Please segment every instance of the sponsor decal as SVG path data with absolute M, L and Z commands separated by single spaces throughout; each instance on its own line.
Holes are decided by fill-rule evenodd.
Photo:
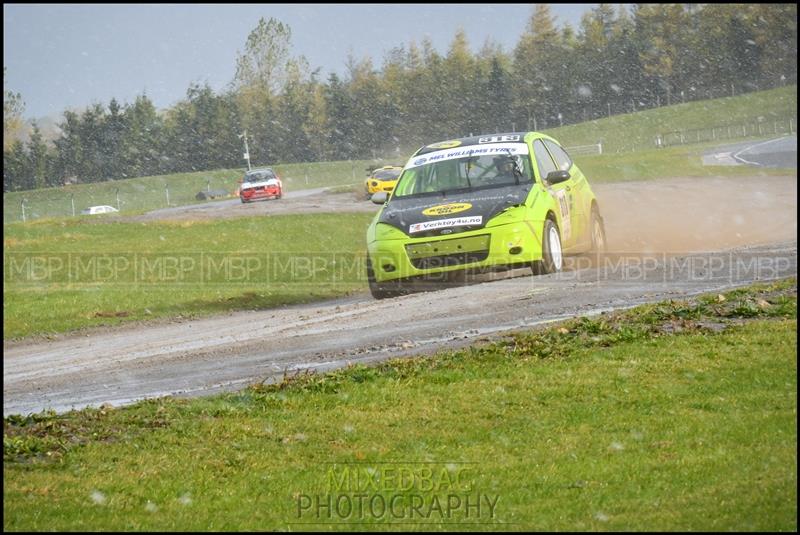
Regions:
M 567 193 L 563 190 L 556 191 L 556 196 L 558 200 L 562 218 L 562 233 L 565 240 L 569 240 L 571 236 L 571 216 L 570 212 L 569 199 L 567 199 Z
M 480 137 L 478 141 L 479 144 L 488 143 L 509 142 L 520 141 L 520 135 L 495 135 L 497 136 Z
M 466 226 L 478 225 L 482 224 L 482 216 L 473 216 L 469 217 L 454 218 L 418 223 L 410 225 L 409 230 L 410 233 L 415 233 L 449 227 Z
M 451 141 L 446 141 L 433 144 L 427 146 L 428 148 L 437 149 L 446 149 L 456 147 L 461 144 L 461 140 L 449 140 Z
M 485 145 L 481 146 L 477 145 L 460 147 L 456 149 L 447 149 L 429 153 L 422 157 L 412 160 L 407 164 L 406 169 L 417 167 L 425 164 L 472 156 L 481 156 L 502 154 L 521 155 L 528 154 L 528 146 L 524 143 L 518 143 L 511 142 L 507 143 L 499 143 L 491 145 Z
M 452 203 L 450 204 L 440 205 L 428 208 L 422 211 L 422 214 L 428 216 L 439 216 L 452 214 L 469 210 L 473 205 L 469 203 Z

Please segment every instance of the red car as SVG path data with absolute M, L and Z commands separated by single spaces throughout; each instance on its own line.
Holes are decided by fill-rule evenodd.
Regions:
M 282 182 L 279 176 L 270 168 L 264 168 L 262 169 L 254 169 L 246 173 L 239 188 L 239 195 L 242 203 L 253 201 L 259 199 L 280 199 L 282 196 Z

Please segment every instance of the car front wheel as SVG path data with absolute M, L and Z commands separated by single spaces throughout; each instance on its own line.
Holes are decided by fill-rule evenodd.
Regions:
M 542 237 L 542 259 L 533 263 L 532 268 L 534 275 L 540 275 L 558 272 L 563 268 L 563 257 L 559 230 L 556 224 L 552 220 L 546 219 L 544 227 L 544 231 Z
M 376 281 L 370 258 L 367 256 L 367 275 L 370 292 L 374 299 L 384 299 L 403 295 L 404 292 L 400 289 L 400 285 L 397 281 L 379 283 Z

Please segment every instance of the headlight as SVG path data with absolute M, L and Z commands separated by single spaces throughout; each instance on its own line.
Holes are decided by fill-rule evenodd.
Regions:
M 526 206 L 512 206 L 491 218 L 486 226 L 488 227 L 501 225 L 511 223 L 523 219 Z
M 394 227 L 390 225 L 383 223 L 377 223 L 375 231 L 375 240 L 393 240 L 404 239 L 408 238 L 405 233 Z

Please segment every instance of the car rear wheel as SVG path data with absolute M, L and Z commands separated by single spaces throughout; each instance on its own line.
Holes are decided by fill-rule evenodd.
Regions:
M 560 233 L 556 224 L 548 218 L 545 222 L 542 238 L 542 259 L 533 263 L 532 268 L 534 275 L 542 275 L 561 271 L 563 264 L 563 257 L 560 237 Z
M 591 254 L 594 255 L 601 254 L 607 252 L 607 244 L 603 220 L 596 205 L 592 205 L 592 209 L 590 226 L 591 232 Z

